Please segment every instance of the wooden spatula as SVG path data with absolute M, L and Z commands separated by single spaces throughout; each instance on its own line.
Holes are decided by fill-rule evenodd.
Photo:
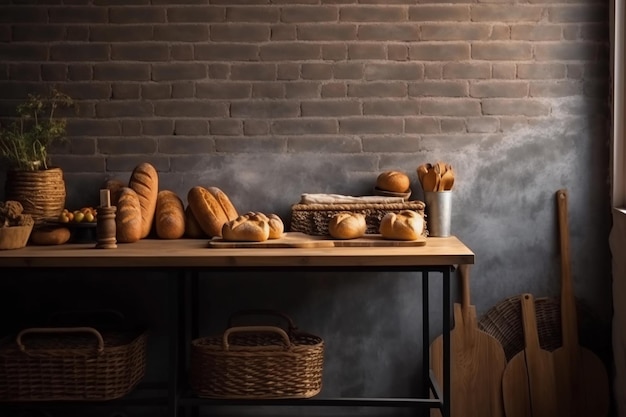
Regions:
M 522 294 L 521 299 L 522 316 L 525 344 L 525 349 L 514 356 L 507 365 L 503 375 L 502 386 L 505 413 L 507 417 L 565 417 L 558 408 L 556 397 L 556 390 L 554 378 L 552 353 L 540 348 L 535 312 L 534 297 L 530 294 Z
M 454 328 L 450 333 L 451 343 L 451 417 L 503 417 L 503 410 L 501 388 L 502 374 L 506 365 L 506 357 L 500 342 L 488 334 L 478 329 L 475 306 L 470 305 L 469 265 L 459 265 L 458 271 L 462 290 L 462 304 L 454 303 Z M 431 345 L 431 367 L 438 383 L 443 384 L 443 336 L 439 336 Z M 442 416 L 439 410 L 433 409 L 430 416 Z
M 603 362 L 590 350 L 579 345 L 576 305 L 571 276 L 569 238 L 567 190 L 558 190 L 557 194 L 561 255 L 561 321 L 563 342 L 561 347 L 553 352 L 555 365 L 555 375 L 560 416 L 569 417 L 604 417 L 608 415 L 609 409 L 609 393 L 608 376 Z

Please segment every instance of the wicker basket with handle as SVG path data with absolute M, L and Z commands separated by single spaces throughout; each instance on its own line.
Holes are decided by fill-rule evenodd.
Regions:
M 92 327 L 47 327 L 23 329 L 15 338 L 7 337 L 0 341 L 0 401 L 45 401 L 60 400 L 83 401 L 109 400 L 121 397 L 132 391 L 144 375 L 146 363 L 146 346 L 147 336 L 145 332 L 129 332 L 99 331 Z
M 324 347 L 323 340 L 318 336 L 298 331 L 288 318 L 290 324 L 287 330 L 277 326 L 231 326 L 221 335 L 192 340 L 190 362 L 190 386 L 199 397 L 212 398 L 245 399 L 266 399 L 309 398 L 318 394 L 322 386 L 322 376 Z
M 328 224 L 330 220 L 335 214 L 348 211 L 348 212 L 361 213 L 365 215 L 367 228 L 366 233 L 371 234 L 375 234 L 379 233 L 379 228 L 382 218 L 389 212 L 397 213 L 403 210 L 413 210 L 424 216 L 425 205 L 423 201 L 416 200 L 394 203 L 361 203 L 339 204 L 296 204 L 291 206 L 291 225 L 290 230 L 294 232 L 302 232 L 311 235 L 321 236 L 322 235 L 328 235 Z

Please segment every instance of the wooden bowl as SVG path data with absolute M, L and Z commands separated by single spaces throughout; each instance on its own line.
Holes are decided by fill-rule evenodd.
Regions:
M 17 249 L 25 247 L 27 243 L 34 225 L 30 225 L 28 226 L 22 226 L 0 227 L 0 250 L 4 250 Z
M 373 193 L 378 196 L 393 197 L 400 197 L 404 199 L 405 201 L 408 200 L 411 194 L 411 189 L 407 190 L 407 191 L 402 193 L 383 190 L 377 187 L 374 187 Z

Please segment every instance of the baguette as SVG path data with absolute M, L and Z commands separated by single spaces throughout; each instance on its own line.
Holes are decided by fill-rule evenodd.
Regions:
M 222 226 L 229 221 L 227 216 L 217 199 L 206 189 L 200 186 L 194 186 L 189 190 L 187 198 L 189 206 L 190 206 L 194 216 L 202 229 L 209 237 L 222 236 Z
M 352 239 L 361 237 L 365 234 L 367 227 L 365 217 L 362 213 L 345 212 L 341 212 L 334 215 L 329 222 L 328 226 L 329 234 L 336 239 Z
M 215 198 L 219 203 L 227 217 L 229 221 L 236 219 L 239 215 L 236 209 L 227 195 L 220 189 L 216 187 L 208 187 L 207 189 Z
M 163 190 L 158 193 L 155 218 L 155 227 L 157 236 L 162 239 L 179 239 L 185 234 L 185 218 L 184 207 L 182 201 L 175 192 L 168 190 Z
M 185 236 L 193 239 L 206 238 L 207 236 L 194 216 L 190 206 L 188 205 L 185 210 Z
M 380 225 L 379 230 L 383 238 L 397 240 L 416 240 L 424 233 L 425 223 L 423 216 L 417 212 L 412 210 L 403 210 L 397 213 L 389 212 L 382 218 Z
M 129 187 L 122 187 L 119 192 L 119 196 L 117 204 L 116 219 L 116 241 L 122 243 L 132 243 L 142 239 L 142 215 L 140 202 L 137 193 Z
M 141 219 L 142 225 L 141 234 L 141 238 L 145 238 L 149 235 L 154 220 L 158 191 L 158 174 L 155 168 L 150 163 L 141 163 L 134 168 L 129 181 L 129 187 L 135 191 L 139 199 L 141 210 Z

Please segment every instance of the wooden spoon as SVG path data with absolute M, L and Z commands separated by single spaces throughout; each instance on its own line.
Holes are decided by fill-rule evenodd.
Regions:
M 454 182 L 455 179 L 454 172 L 451 167 L 441 176 L 441 180 L 439 184 L 438 190 L 441 191 L 447 191 L 452 189 Z
M 430 168 L 424 176 L 422 185 L 424 192 L 437 191 L 441 179 L 440 175 L 436 172 L 434 168 Z
M 438 171 L 440 175 L 444 175 L 447 170 L 447 164 L 441 161 L 439 161 L 435 164 L 438 166 Z
M 423 187 L 423 179 L 426 174 L 428 170 L 432 168 L 432 166 L 430 163 L 426 163 L 421 165 L 417 167 L 417 173 L 420 183 Z

